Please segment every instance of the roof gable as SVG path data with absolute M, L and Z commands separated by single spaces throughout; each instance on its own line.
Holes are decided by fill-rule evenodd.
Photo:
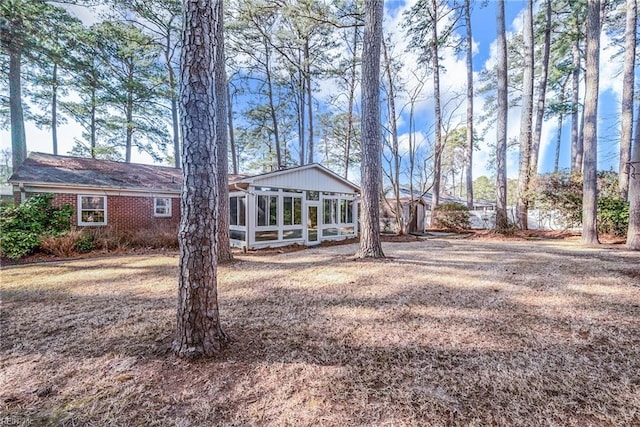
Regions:
M 241 179 L 235 181 L 236 184 L 248 184 L 257 187 L 263 187 L 286 188 L 303 190 L 333 192 L 336 193 L 359 193 L 359 187 L 324 167 L 318 164 L 311 164 L 302 166 L 276 171 Z

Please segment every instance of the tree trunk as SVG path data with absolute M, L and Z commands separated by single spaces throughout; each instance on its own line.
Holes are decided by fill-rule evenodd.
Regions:
M 171 63 L 171 31 L 167 31 L 166 37 L 165 54 L 165 59 L 169 80 L 169 84 L 171 107 L 172 123 L 173 145 L 174 164 L 175 168 L 180 169 L 181 165 L 180 144 L 178 108 L 177 87 L 175 72 Z
M 523 51 L 524 58 L 523 67 L 523 82 L 522 109 L 520 133 L 520 152 L 518 186 L 518 198 L 516 207 L 518 226 L 523 230 L 528 230 L 528 220 L 529 188 L 531 168 L 533 96 L 533 57 L 534 53 L 533 44 L 533 0 L 528 0 L 525 9 L 523 21 Z
M 504 0 L 499 0 L 497 8 L 497 49 L 498 53 L 497 70 L 497 121 L 496 166 L 497 170 L 496 187 L 497 200 L 496 207 L 496 230 L 501 231 L 508 229 L 507 205 L 506 153 L 507 139 L 508 102 L 507 85 L 507 67 L 504 4 Z
M 400 199 L 400 158 L 396 116 L 394 83 L 393 81 L 390 60 L 387 49 L 387 46 L 383 38 L 381 42 L 384 61 L 383 70 L 387 77 L 388 91 L 388 108 L 389 124 L 391 136 L 391 148 L 393 159 L 393 163 L 389 162 L 391 170 L 389 176 L 391 179 L 395 201 L 395 206 L 394 208 L 396 219 L 398 235 L 404 234 L 403 211 Z
M 579 42 L 579 38 L 573 42 L 572 49 L 573 66 L 572 77 L 572 112 L 571 119 L 571 173 L 581 173 L 582 169 L 583 151 L 582 140 L 580 137 L 579 113 L 580 115 L 579 84 L 581 65 Z
M 229 135 L 229 147 L 231 152 L 232 166 L 232 171 L 236 176 L 239 172 L 237 154 L 235 143 L 234 135 L 232 101 L 230 91 L 229 84 L 227 84 L 226 92 L 227 102 L 228 127 Z
M 466 191 L 467 207 L 471 210 L 474 206 L 473 183 L 473 154 L 474 144 L 473 137 L 474 133 L 473 126 L 473 99 L 474 95 L 473 84 L 473 64 L 472 60 L 473 52 L 473 43 L 471 22 L 470 3 L 471 0 L 465 0 L 465 15 L 466 37 L 466 57 L 467 79 L 467 105 L 466 120 L 467 132 L 466 137 L 467 143 L 466 150 Z
M 215 116 L 216 120 L 217 177 L 218 187 L 218 220 L 216 237 L 218 248 L 217 258 L 219 263 L 231 261 L 233 257 L 231 250 L 229 228 L 230 224 L 228 164 L 228 145 L 227 98 L 227 81 L 225 65 L 224 38 L 223 20 L 224 16 L 224 4 L 221 0 L 216 9 L 218 13 L 215 32 L 216 40 L 215 62 L 214 67 L 215 74 L 216 108 Z
M 56 62 L 53 63 L 52 82 L 52 91 L 51 124 L 52 138 L 53 150 L 53 154 L 58 155 L 57 125 L 57 90 L 58 86 L 57 73 L 57 68 L 58 66 Z
M 599 64 L 600 12 L 601 0 L 591 0 L 588 4 L 588 11 L 586 27 L 586 61 L 585 84 L 585 98 L 583 130 L 584 137 L 583 174 L 583 217 L 582 242 L 589 244 L 599 244 L 597 233 L 597 124 L 599 78 Z
M 22 103 L 21 82 L 21 51 L 9 51 L 9 89 L 11 129 L 12 151 L 12 165 L 13 171 L 17 171 L 17 169 L 27 157 L 26 138 Z
M 309 40 L 307 39 L 304 46 L 304 64 L 308 105 L 308 153 L 308 163 L 311 164 L 314 162 L 314 146 L 313 115 L 312 88 L 311 84 L 310 63 Z
M 227 339 L 220 325 L 217 297 L 217 242 L 215 237 L 218 230 L 217 208 L 219 201 L 218 171 L 217 124 L 216 112 L 218 104 L 217 97 L 225 94 L 215 93 L 219 88 L 215 81 L 221 72 L 216 72 L 219 44 L 215 32 L 220 30 L 218 9 L 222 7 L 222 0 L 207 2 L 199 0 L 185 0 L 185 14 L 183 30 L 183 46 L 181 56 L 181 73 L 180 96 L 183 149 L 183 174 L 184 180 L 181 199 L 181 219 L 179 236 L 180 250 L 179 284 L 176 333 L 172 348 L 179 357 L 193 358 L 214 355 L 220 351 Z
M 90 107 L 91 115 L 90 122 L 91 120 L 90 129 L 90 154 L 92 158 L 96 158 L 97 135 L 96 104 L 96 80 L 92 81 L 91 92 L 91 105 Z
M 564 115 L 561 111 L 558 116 L 558 128 L 557 133 L 556 146 L 554 162 L 554 173 L 558 173 L 559 169 L 559 162 L 561 149 L 562 133 Z
M 551 37 L 551 14 L 552 16 L 551 0 L 545 0 L 545 33 L 543 50 L 542 69 L 541 73 L 536 112 L 535 126 L 533 131 L 531 149 L 530 174 L 531 179 L 535 180 L 538 174 L 538 164 L 542 126 L 544 118 L 546 99 L 546 93 L 548 77 Z
M 303 65 L 301 61 L 301 52 L 298 50 L 298 60 L 299 64 L 298 75 L 298 84 L 299 88 L 298 93 L 298 103 L 297 107 L 298 119 L 298 127 L 300 156 L 300 164 L 301 166 L 305 164 L 305 123 L 305 106 L 306 92 L 305 88 L 306 84 L 306 80 L 304 76 Z
M 384 0 L 365 0 L 365 24 L 363 38 L 362 71 L 362 123 L 361 202 L 362 209 L 361 216 L 361 225 L 360 248 L 356 256 L 362 258 L 368 257 L 375 258 L 384 258 L 380 238 L 380 224 L 379 217 L 380 213 L 381 153 L 382 139 L 380 117 L 379 92 L 380 75 L 380 55 L 382 36 L 382 24 L 384 5 Z
M 272 80 L 270 66 L 270 42 L 264 37 L 265 59 L 265 71 L 267 82 L 267 86 L 269 105 L 274 135 L 274 140 L 276 152 L 276 170 L 280 170 L 283 166 L 283 165 L 279 135 L 278 123 L 275 106 L 274 104 Z
M 439 49 L 438 45 L 439 41 L 437 29 L 438 16 L 437 15 L 437 4 L 436 0 L 431 0 L 431 4 L 433 11 L 432 41 L 430 46 L 433 63 L 434 106 L 435 122 L 435 139 L 433 183 L 432 190 L 432 205 L 431 209 L 433 213 L 436 208 L 439 204 L 441 173 L 441 163 L 442 153 L 444 146 L 442 139 L 442 121 L 440 91 L 439 58 Z M 433 227 L 435 223 L 435 215 L 431 214 L 431 226 Z
M 633 124 L 633 111 L 634 79 L 636 52 L 636 35 L 637 13 L 637 4 L 636 0 L 627 0 L 625 43 L 622 102 L 621 109 L 621 133 L 620 146 L 619 169 L 619 188 L 620 196 L 623 200 L 627 200 L 629 184 L 629 163 L 631 156 L 631 147 Z
M 629 223 L 626 243 L 628 248 L 632 250 L 640 250 L 640 103 L 637 111 L 635 139 L 632 150 L 632 159 L 630 164 L 629 185 Z
M 129 82 L 126 103 L 125 107 L 126 125 L 126 141 L 125 160 L 127 164 L 131 162 L 132 149 L 133 141 L 133 130 L 134 132 L 133 123 L 133 94 L 131 91 L 133 87 L 133 76 L 134 74 L 132 66 L 129 70 Z
M 345 145 L 344 174 L 344 178 L 347 179 L 350 162 L 351 149 L 353 132 L 353 115 L 355 96 L 356 79 L 357 53 L 358 30 L 358 26 L 354 24 L 353 31 L 354 29 L 353 48 L 353 54 L 351 67 L 351 71 L 348 104 L 348 127 Z

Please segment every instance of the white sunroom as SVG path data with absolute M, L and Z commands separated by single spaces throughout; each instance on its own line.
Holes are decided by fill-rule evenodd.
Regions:
M 230 237 L 232 246 L 248 249 L 252 249 L 297 244 L 312 246 L 327 240 L 338 240 L 355 237 L 358 233 L 357 197 L 360 188 L 317 163 L 303 166 L 253 176 L 232 179 L 229 184 L 230 200 Z

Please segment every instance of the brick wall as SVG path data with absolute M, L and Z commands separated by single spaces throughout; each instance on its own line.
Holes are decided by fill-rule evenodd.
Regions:
M 154 201 L 154 197 L 134 196 L 119 196 L 107 195 L 107 224 L 112 230 L 120 232 L 133 231 L 137 231 L 147 229 L 173 229 L 178 230 L 180 218 L 180 199 L 177 197 L 171 198 L 172 202 L 172 217 L 155 217 L 153 207 Z M 74 207 L 74 212 L 72 216 L 72 224 L 77 227 L 77 210 L 78 194 L 56 194 L 54 199 L 52 205 L 57 207 L 67 203 Z

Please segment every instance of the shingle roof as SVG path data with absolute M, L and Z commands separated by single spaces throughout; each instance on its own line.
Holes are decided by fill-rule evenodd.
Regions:
M 70 186 L 74 185 L 104 188 L 133 189 L 152 189 L 158 191 L 180 191 L 182 183 L 182 171 L 176 168 L 159 166 L 138 164 L 64 156 L 32 152 L 8 181 L 12 183 L 41 183 Z

